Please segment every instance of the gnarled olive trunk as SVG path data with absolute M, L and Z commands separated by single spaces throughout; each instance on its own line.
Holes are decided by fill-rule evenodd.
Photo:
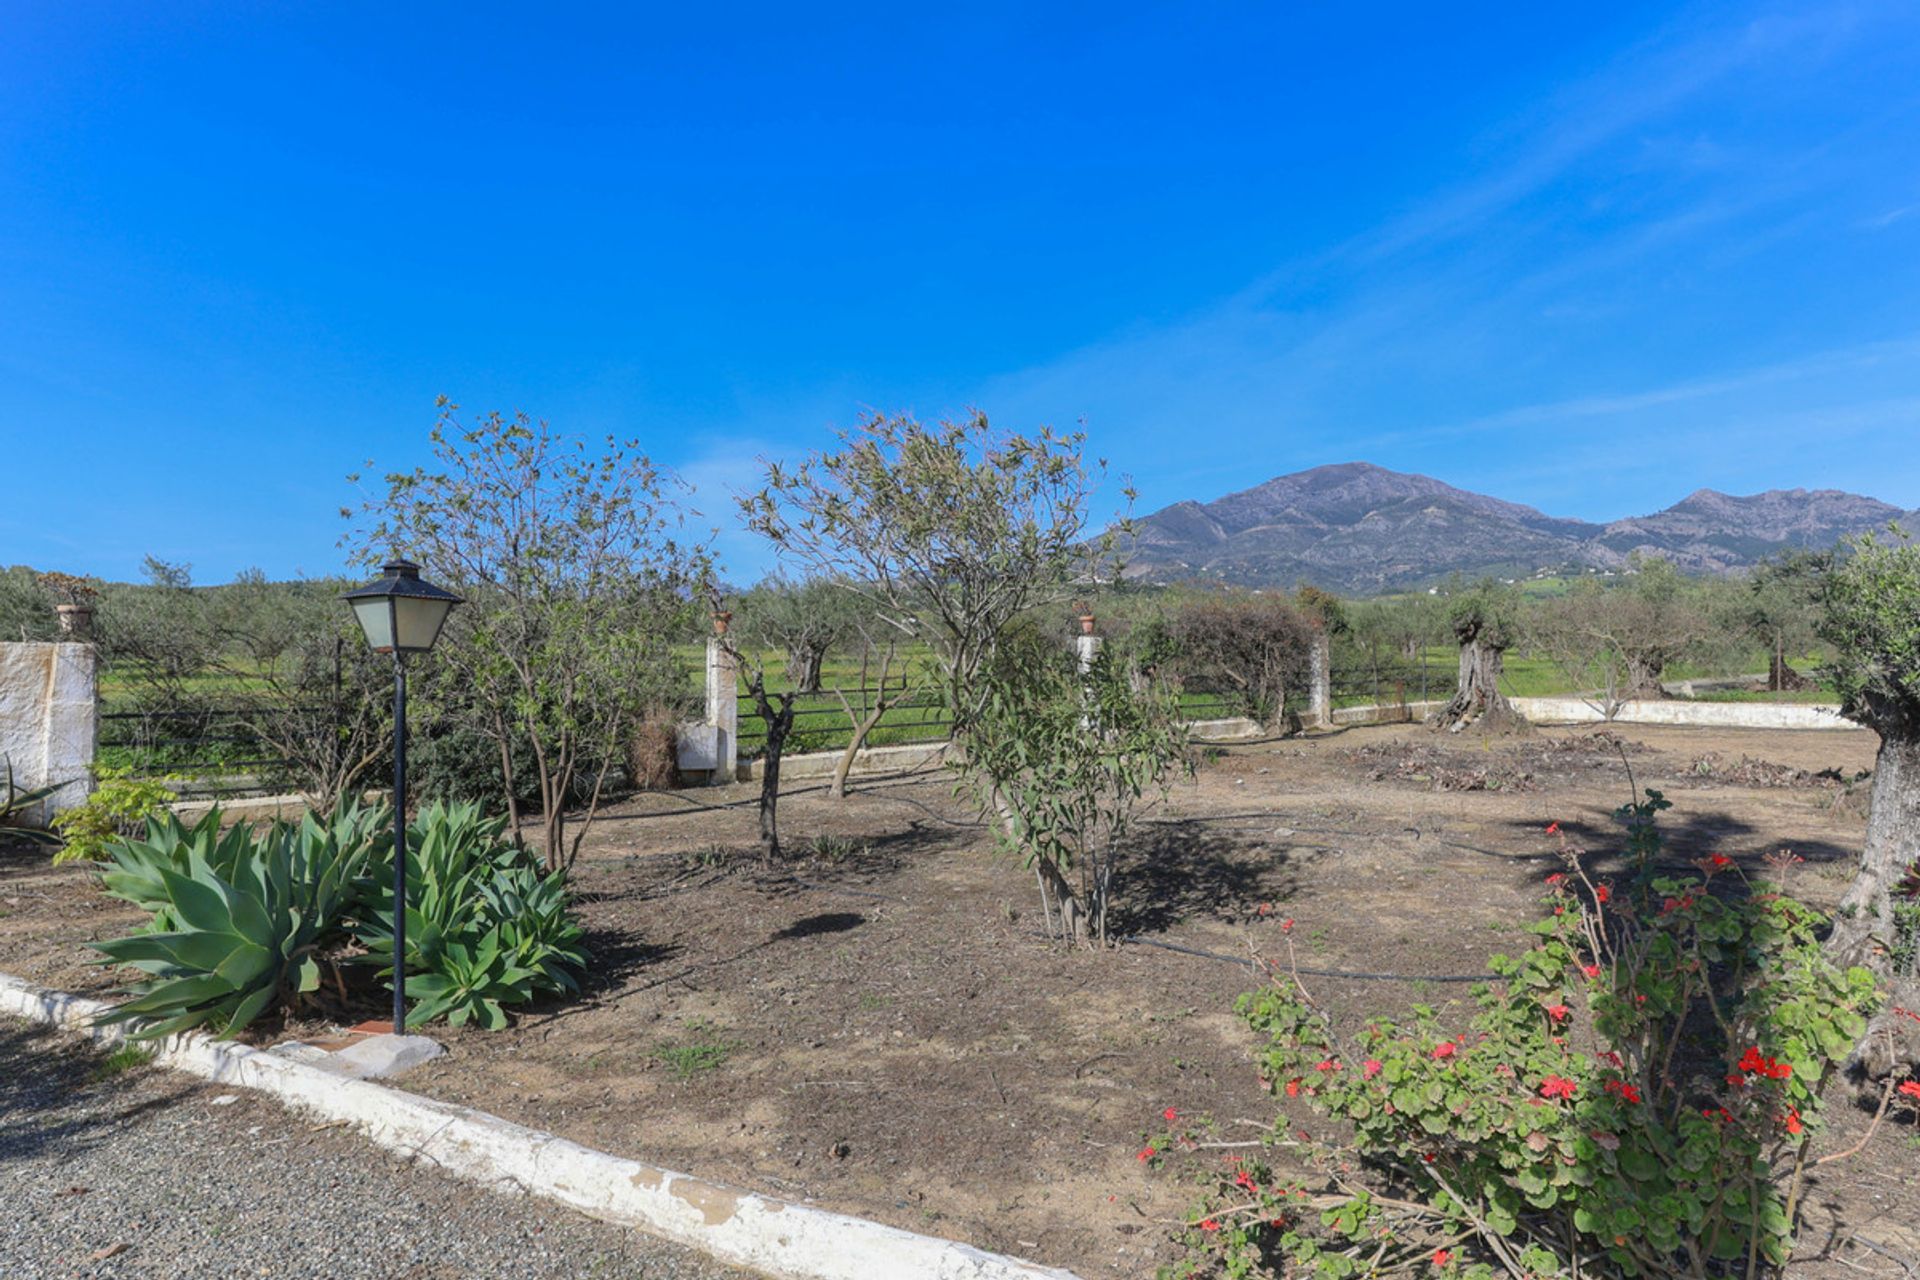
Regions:
M 793 684 L 795 692 L 801 694 L 818 694 L 821 690 L 822 674 L 825 652 L 824 648 L 804 647 L 795 647 L 788 650 L 785 665 L 786 674 Z
M 1461 642 L 1456 692 L 1449 702 L 1434 718 L 1435 727 L 1456 731 L 1472 726 L 1497 729 L 1525 727 L 1528 723 L 1513 708 L 1499 688 L 1505 649 L 1480 636 Z
M 1898 940 L 1895 910 L 1903 881 L 1920 856 L 1920 725 L 1899 714 L 1876 726 L 1882 734 L 1871 788 L 1868 827 L 1859 870 L 1839 906 L 1827 947 L 1837 964 L 1867 968 L 1893 989 L 1888 1008 L 1871 1022 L 1853 1057 L 1870 1078 L 1882 1079 L 1920 1064 L 1920 1021 L 1894 1011 L 1900 1009 L 1920 1011 L 1920 982 L 1909 959 L 1906 973 L 1895 973 L 1894 962 Z

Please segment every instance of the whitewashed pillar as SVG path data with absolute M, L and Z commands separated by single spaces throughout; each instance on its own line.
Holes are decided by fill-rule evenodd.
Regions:
M 1310 645 L 1309 696 L 1309 713 L 1312 723 L 1319 727 L 1330 727 L 1332 723 L 1330 676 L 1330 639 L 1325 629 L 1316 629 Z
M 709 779 L 709 785 L 728 785 L 736 780 L 738 759 L 738 671 L 735 659 L 723 637 L 715 636 L 708 639 L 706 658 L 706 721 L 715 731 L 715 764 Z
M 0 754 L 11 767 L 16 788 L 24 791 L 58 783 L 61 788 L 44 802 L 42 818 L 82 803 L 92 789 L 91 769 L 97 745 L 99 718 L 97 652 L 91 644 L 70 641 L 61 643 L 0 643 Z

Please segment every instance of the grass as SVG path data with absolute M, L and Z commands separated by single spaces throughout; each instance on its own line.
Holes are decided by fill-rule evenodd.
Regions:
M 684 1025 L 694 1038 L 656 1049 L 655 1056 L 677 1080 L 688 1080 L 722 1066 L 737 1046 L 720 1037 L 713 1025 L 695 1018 Z
M 132 1044 L 124 1044 L 98 1060 L 90 1074 L 90 1082 L 97 1083 L 112 1079 L 150 1063 L 154 1056 L 154 1051 L 144 1046 Z

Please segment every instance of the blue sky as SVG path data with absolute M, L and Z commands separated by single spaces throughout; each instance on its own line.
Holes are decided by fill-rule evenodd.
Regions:
M 1138 482 L 1141 511 L 1320 463 L 1365 459 L 1586 519 L 1646 513 L 1700 488 L 1841 487 L 1920 507 L 1920 9 L 1902 3 L 1714 6 L 972 6 L 947 14 L 871 8 L 12 3 L 0 12 L 0 452 L 11 482 L 0 510 L 0 561 L 132 577 L 146 552 L 192 563 L 201 582 L 257 565 L 275 576 L 336 571 L 348 472 L 419 462 L 439 393 L 476 410 L 523 408 L 572 432 L 633 434 L 696 485 L 706 523 L 731 524 L 728 490 L 751 484 L 759 457 L 797 456 L 868 406 L 938 417 L 977 403 L 1005 426 L 1085 422 L 1097 451 Z M 739 578 L 765 566 L 750 539 L 729 530 L 719 544 Z

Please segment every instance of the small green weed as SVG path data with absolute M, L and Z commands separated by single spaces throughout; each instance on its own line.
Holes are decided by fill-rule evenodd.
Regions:
M 153 1051 L 141 1045 L 124 1044 L 102 1058 L 95 1065 L 90 1075 L 90 1082 L 97 1083 L 111 1079 L 149 1063 L 154 1059 Z
M 698 1019 L 688 1020 L 685 1025 L 692 1038 L 677 1044 L 663 1046 L 656 1050 L 655 1057 L 666 1066 L 677 1080 L 687 1080 L 721 1066 L 738 1046 L 722 1038 L 712 1024 Z

